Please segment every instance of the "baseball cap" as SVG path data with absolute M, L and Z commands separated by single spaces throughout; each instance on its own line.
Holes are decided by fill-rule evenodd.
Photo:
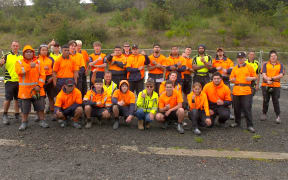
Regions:
M 132 49 L 138 49 L 138 45 L 137 44 L 133 44 L 132 47 Z
M 65 81 L 65 85 L 69 86 L 73 86 L 74 84 L 74 80 L 70 79 L 68 79 Z
M 243 52 L 238 52 L 237 54 L 237 58 L 242 58 L 246 57 L 246 54 Z

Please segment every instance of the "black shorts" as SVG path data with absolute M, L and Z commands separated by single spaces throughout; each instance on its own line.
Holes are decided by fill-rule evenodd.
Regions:
M 10 101 L 14 99 L 14 100 L 18 100 L 18 96 L 19 84 L 20 83 L 16 82 L 7 81 L 5 84 L 5 99 L 8 101 Z
M 69 117 L 74 117 L 75 112 L 78 107 L 81 107 L 81 105 L 76 105 L 78 106 L 72 106 L 68 108 L 63 110 L 63 109 L 60 110 L 66 118 Z
M 198 82 L 202 85 L 202 88 L 208 83 L 210 82 L 210 78 L 209 75 L 204 76 L 196 75 L 193 77 L 193 83 Z
M 101 108 L 95 107 L 93 108 L 92 106 L 91 117 L 93 117 L 102 118 L 102 114 L 106 109 L 110 114 L 111 112 L 111 108 Z
M 48 84 L 46 84 L 48 80 L 48 79 L 52 77 L 51 75 L 47 76 L 46 77 L 46 82 L 44 86 L 44 89 L 47 96 L 52 98 L 56 97 L 56 89 L 54 87 L 53 82 L 52 82 Z
M 22 113 L 25 114 L 29 114 L 31 111 L 31 104 L 33 104 L 34 111 L 38 112 L 40 111 L 44 111 L 45 107 L 45 99 L 42 95 L 38 100 L 35 100 L 31 98 L 29 99 L 20 99 L 19 102 L 20 108 Z
M 192 82 L 192 77 L 189 75 L 186 76 L 186 74 L 184 75 L 183 86 L 182 90 L 184 94 L 189 94 L 191 92 Z
M 166 116 L 165 113 L 161 113 L 165 116 L 164 119 L 165 117 L 165 121 L 172 122 L 178 122 L 178 118 L 176 112 L 178 111 L 176 110 L 174 111 L 173 111 L 168 115 L 170 116 Z
M 131 115 L 129 113 L 129 106 L 121 106 L 117 105 L 119 110 L 119 116 L 129 117 L 127 116 Z

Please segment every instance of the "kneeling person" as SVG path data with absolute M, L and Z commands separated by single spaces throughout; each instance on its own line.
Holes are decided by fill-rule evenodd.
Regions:
M 192 126 L 194 134 L 199 135 L 201 134 L 201 132 L 198 127 L 199 126 L 203 126 L 203 127 L 212 125 L 211 124 L 211 122 L 209 108 L 208 100 L 206 94 L 203 92 L 201 92 L 202 88 L 201 84 L 197 82 L 193 84 L 193 90 L 187 97 L 188 102 L 189 106 L 189 110 L 188 114 L 189 118 L 192 122 Z
M 111 97 L 103 88 L 103 83 L 102 79 L 98 78 L 95 82 L 94 87 L 92 87 L 92 89 L 87 92 L 83 99 L 85 107 L 85 114 L 87 119 L 86 128 L 91 128 L 92 126 L 91 117 L 97 117 L 100 121 L 103 117 L 103 119 L 107 119 L 111 117 L 111 105 L 112 107 Z
M 168 80 L 167 79 L 165 86 L 165 90 L 162 94 L 159 99 L 159 111 L 161 112 L 156 114 L 156 120 L 160 122 L 163 122 L 164 124 L 163 128 L 166 129 L 168 125 L 169 120 L 170 122 L 176 119 L 178 120 L 177 129 L 180 134 L 184 134 L 184 131 L 182 123 L 184 119 L 184 110 L 182 107 L 183 100 L 182 95 L 181 93 L 176 91 L 177 90 L 173 90 L 173 85 L 172 81 Z
M 155 83 L 153 79 L 151 78 L 149 78 L 146 83 L 146 89 L 145 89 L 139 93 L 137 100 L 137 110 L 135 114 L 135 115 L 138 119 L 138 129 L 143 130 L 144 128 L 144 123 L 146 124 L 146 128 L 150 128 L 150 122 L 152 122 L 154 120 L 156 112 L 157 112 L 158 104 L 158 94 L 154 91 L 155 85 Z
M 130 123 L 132 120 L 134 116 L 133 116 L 135 109 L 135 96 L 133 92 L 129 90 L 129 84 L 127 80 L 122 80 L 119 85 L 119 89 L 118 89 L 113 93 L 112 100 L 113 106 L 112 108 L 115 119 L 115 121 L 113 125 L 113 129 L 115 130 L 118 129 L 119 125 L 119 116 L 124 116 L 125 118 L 126 123 Z
M 73 121 L 72 126 L 80 130 L 81 126 L 79 123 L 79 119 L 81 116 L 83 112 L 82 103 L 82 95 L 80 91 L 76 87 L 75 89 L 74 81 L 71 79 L 67 79 L 63 87 L 59 93 L 56 98 L 55 106 L 54 108 L 56 115 L 57 118 L 62 120 L 60 124 L 61 127 L 66 127 L 67 123 L 67 118 L 69 117 L 73 117 Z

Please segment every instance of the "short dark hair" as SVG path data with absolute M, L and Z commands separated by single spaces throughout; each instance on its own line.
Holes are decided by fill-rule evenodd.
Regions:
M 68 46 L 72 46 L 70 45 L 75 44 L 77 47 L 77 44 L 75 40 L 71 40 L 68 42 Z
M 104 75 L 107 74 L 111 74 L 112 76 L 112 72 L 107 70 L 108 71 L 105 71 Z
M 218 72 L 214 72 L 212 75 L 212 80 L 215 76 L 219 76 L 222 80 L 222 76 L 221 73 L 217 71 Z
M 115 49 L 120 48 L 118 49 L 122 49 L 122 47 L 118 45 L 117 45 L 113 48 Z
M 276 54 L 278 57 L 277 51 L 276 50 L 272 50 L 269 52 L 269 56 L 270 58 L 272 54 Z
M 165 88 L 167 84 L 169 84 L 173 85 L 173 82 L 171 80 L 167 80 L 165 83 Z
M 153 45 L 153 49 L 156 45 L 157 46 L 161 47 L 160 44 L 157 44 L 157 43 Z
M 64 49 L 65 48 L 69 48 L 68 44 L 64 44 L 61 48 Z
M 95 83 L 103 83 L 103 80 L 101 78 L 97 78 L 95 81 Z

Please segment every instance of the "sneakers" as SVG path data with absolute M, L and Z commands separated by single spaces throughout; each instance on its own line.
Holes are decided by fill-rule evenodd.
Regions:
M 8 116 L 9 115 L 3 115 L 3 124 L 5 125 L 9 125 L 10 123 Z
M 60 127 L 63 128 L 65 128 L 67 126 L 67 122 L 63 120 L 62 120 L 58 123 L 60 123 Z
M 261 121 L 266 121 L 267 119 L 267 115 L 266 114 L 262 114 L 260 118 Z
M 252 133 L 255 133 L 255 129 L 251 126 L 247 128 L 248 131 Z
M 201 135 L 201 131 L 197 128 L 196 127 L 193 131 L 194 134 L 197 135 Z
M 49 128 L 49 127 L 48 123 L 44 120 L 41 120 L 39 124 L 41 126 L 39 127 L 45 128 Z
M 119 128 L 119 118 L 117 121 L 116 119 L 113 125 L 113 129 L 115 130 Z
M 92 126 L 92 122 L 91 121 L 87 121 L 86 125 L 85 126 L 86 129 L 90 129 Z
M 150 122 L 146 122 L 146 129 L 150 129 L 151 125 Z
M 230 124 L 230 127 L 235 128 L 235 127 L 239 127 L 241 126 L 237 123 L 234 123 Z
M 178 123 L 177 127 L 177 131 L 181 134 L 184 134 L 184 131 L 182 123 Z
M 160 128 L 164 129 L 167 129 L 168 127 L 168 122 L 166 121 L 162 123 L 162 127 Z
M 144 124 L 143 126 L 144 121 L 142 120 L 138 120 L 138 129 L 140 130 L 144 130 Z
M 82 127 L 78 122 L 74 122 L 73 121 L 72 126 L 77 129 L 81 129 Z
M 23 131 L 27 129 L 28 123 L 26 122 L 22 122 L 19 128 L 19 131 Z
M 233 114 L 230 114 L 230 120 L 234 120 L 235 118 Z
M 280 116 L 277 116 L 276 121 L 277 124 L 280 124 L 281 122 Z

